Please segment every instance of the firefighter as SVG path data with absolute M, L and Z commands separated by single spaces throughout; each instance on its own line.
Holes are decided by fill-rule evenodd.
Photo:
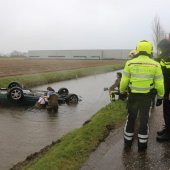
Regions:
M 122 78 L 120 84 L 120 93 L 124 93 L 127 86 L 129 86 L 130 92 L 129 91 L 128 102 L 128 116 L 124 129 L 124 139 L 125 149 L 131 147 L 133 139 L 134 133 L 134 127 L 135 121 L 137 117 L 137 114 L 139 114 L 139 119 L 138 144 L 138 151 L 145 151 L 147 147 L 147 144 L 149 132 L 148 125 L 149 113 L 151 102 L 151 91 L 154 87 L 157 91 L 157 100 L 162 99 L 162 98 L 164 94 L 163 77 L 161 67 L 159 63 L 150 58 L 152 54 L 152 43 L 145 40 L 143 40 L 138 43 L 136 47 L 137 56 L 133 59 L 127 61 L 124 68 Z
M 160 64 L 162 68 L 162 70 L 164 77 L 164 81 L 165 93 L 163 101 L 163 115 L 165 124 L 162 130 L 158 131 L 157 134 L 157 141 L 159 142 L 166 141 L 170 141 L 170 41 L 166 39 L 162 39 L 158 44 L 158 48 L 162 51 L 161 52 L 159 59 L 160 57 Z M 162 103 L 161 99 L 159 103 L 158 104 L 158 105 Z

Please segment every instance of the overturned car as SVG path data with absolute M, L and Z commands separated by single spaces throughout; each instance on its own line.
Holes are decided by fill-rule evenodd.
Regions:
M 11 82 L 8 86 L 7 88 L 0 88 L 0 105 L 15 106 L 34 106 L 39 99 L 39 97 L 44 95 L 48 92 L 47 91 L 35 90 L 31 90 L 23 88 L 23 86 L 17 82 Z M 79 97 L 75 94 L 71 93 L 68 92 L 70 91 L 66 88 L 61 88 L 52 96 L 56 99 L 53 101 L 56 101 L 58 105 L 66 103 L 67 104 L 76 104 L 80 101 Z

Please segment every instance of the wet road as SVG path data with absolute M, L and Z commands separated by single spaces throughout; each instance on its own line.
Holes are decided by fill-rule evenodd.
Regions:
M 40 150 L 45 146 L 51 144 L 52 141 L 56 141 L 58 139 L 63 135 L 75 128 L 81 127 L 81 125 L 102 107 L 109 103 L 108 92 L 104 92 L 103 88 L 111 85 L 115 80 L 115 73 L 105 73 L 107 74 L 96 75 L 83 78 L 79 78 L 74 80 L 51 84 L 52 87 L 57 90 L 62 87 L 66 87 L 72 92 L 81 96 L 82 96 L 83 101 L 76 106 L 69 106 L 65 104 L 60 106 L 57 114 L 49 114 L 44 110 L 38 110 L 31 108 L 12 108 L 0 107 L 0 170 L 5 170 L 10 168 L 19 161 L 24 160 L 30 154 Z M 41 90 L 46 90 L 47 85 L 39 87 L 35 88 Z
M 131 151 L 127 152 L 124 151 L 123 146 L 123 127 L 112 132 L 110 134 L 106 140 L 105 142 L 101 143 L 101 144 L 95 152 L 91 154 L 90 158 L 88 160 L 84 165 L 81 170 L 136 170 L 170 170 L 170 142 L 164 143 L 158 143 L 156 140 L 156 132 L 161 128 L 163 120 L 162 117 L 162 107 L 157 107 L 152 113 L 151 115 L 149 124 L 150 128 L 150 132 L 148 144 L 148 148 L 146 152 L 147 153 L 138 153 L 137 142 L 137 137 L 136 137 L 132 147 Z

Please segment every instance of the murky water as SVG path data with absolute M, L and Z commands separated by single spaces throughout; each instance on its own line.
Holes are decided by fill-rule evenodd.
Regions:
M 110 86 L 115 80 L 116 74 L 112 72 L 113 73 L 108 73 L 99 75 L 95 75 L 83 78 L 78 78 L 74 80 L 66 81 L 38 87 L 36 89 L 42 90 L 46 90 L 47 86 L 51 86 L 57 90 L 62 87 L 65 87 L 69 89 L 70 93 L 74 93 L 82 97 L 82 101 L 78 105 L 74 106 L 69 106 L 65 104 L 59 106 L 59 110 L 57 114 L 49 114 L 44 110 L 38 110 L 31 108 L 10 108 L 0 107 L 0 170 L 8 169 L 18 162 L 23 160 L 30 154 L 38 151 L 45 146 L 51 144 L 52 141 L 56 141 L 58 139 L 63 135 L 75 128 L 81 127 L 81 125 L 102 107 L 109 103 L 109 99 L 108 92 L 103 90 L 105 86 L 106 87 Z

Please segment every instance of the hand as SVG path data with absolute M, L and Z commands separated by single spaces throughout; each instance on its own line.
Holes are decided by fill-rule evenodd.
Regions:
M 127 98 L 127 93 L 119 93 L 119 99 L 124 100 L 128 99 Z
M 156 106 L 160 106 L 162 103 L 162 99 L 157 99 L 156 104 Z

